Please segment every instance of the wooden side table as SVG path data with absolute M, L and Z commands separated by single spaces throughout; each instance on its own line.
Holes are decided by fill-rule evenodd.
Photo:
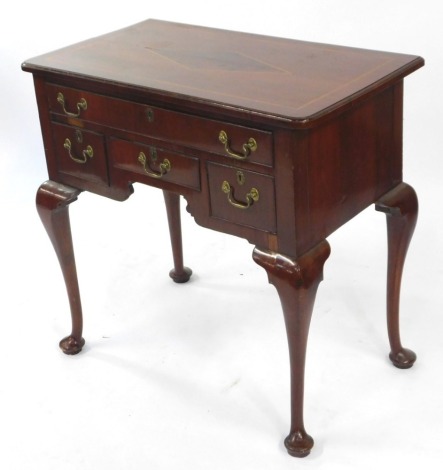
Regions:
M 84 190 L 118 200 L 129 198 L 135 181 L 163 189 L 167 209 L 174 261 L 171 277 L 176 282 L 187 282 L 192 272 L 183 263 L 179 206 L 179 195 L 186 197 L 189 212 L 201 226 L 244 238 L 254 245 L 253 259 L 266 270 L 281 299 L 289 344 L 291 371 L 291 428 L 285 444 L 291 456 L 306 457 L 313 445 L 313 439 L 306 433 L 303 421 L 304 364 L 309 327 L 315 296 L 330 249 L 326 237 L 371 204 L 387 216 L 389 253 L 388 260 L 387 309 L 391 361 L 399 368 L 411 368 L 417 356 L 402 346 L 399 333 L 399 299 L 402 268 L 417 216 L 417 200 L 414 190 L 402 181 L 402 128 L 403 78 L 425 64 L 420 57 L 288 40 L 151 20 L 26 61 L 23 70 L 33 73 L 49 176 L 37 192 L 37 208 L 58 256 L 67 287 L 72 317 L 72 333 L 59 344 L 66 354 L 77 354 L 83 346 L 81 305 L 68 212 L 69 205 Z

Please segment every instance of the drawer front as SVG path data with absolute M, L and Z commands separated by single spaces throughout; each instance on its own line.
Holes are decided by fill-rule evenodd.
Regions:
M 57 162 L 58 171 L 85 180 L 108 185 L 108 175 L 104 139 L 103 135 L 93 132 L 61 124 L 53 123 L 53 134 L 54 146 Z
M 65 116 L 72 120 L 84 120 L 98 123 L 103 125 L 160 139 L 192 148 L 221 155 L 229 159 L 242 160 L 246 162 L 272 167 L 273 163 L 273 155 L 272 132 L 241 126 L 217 120 L 208 119 L 151 106 L 108 97 L 78 90 L 49 84 L 48 89 L 49 104 L 51 112 Z
M 111 139 L 109 148 L 110 156 L 110 162 L 114 168 L 125 170 L 137 175 L 135 180 L 149 184 L 155 181 L 165 181 L 176 184 L 180 186 L 200 190 L 200 184 L 199 159 L 156 147 L 132 142 L 119 139 Z
M 274 178 L 255 172 L 208 162 L 208 171 L 211 211 L 211 216 L 241 225 L 247 226 L 272 233 L 276 233 L 275 204 Z

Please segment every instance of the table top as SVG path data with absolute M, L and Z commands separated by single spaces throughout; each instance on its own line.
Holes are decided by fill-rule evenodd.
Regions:
M 144 89 L 154 93 L 166 94 L 172 99 L 197 101 L 221 108 L 232 108 L 286 120 L 296 127 L 303 127 L 338 109 L 402 78 L 423 65 L 423 58 L 416 56 L 368 50 L 264 36 L 154 20 L 147 21 L 34 58 L 24 63 L 22 69 L 32 72 L 98 80 L 102 82 Z

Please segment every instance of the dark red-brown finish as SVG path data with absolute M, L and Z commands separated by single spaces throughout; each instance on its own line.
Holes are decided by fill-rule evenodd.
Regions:
M 41 185 L 37 193 L 36 204 L 39 215 L 52 243 L 60 264 L 66 285 L 71 312 L 72 324 L 72 331 L 70 335 L 60 341 L 60 346 L 64 353 L 72 355 L 79 353 L 85 343 L 82 335 L 83 323 L 81 302 L 77 276 L 69 218 L 69 204 L 77 200 L 80 191 L 51 181 L 47 181 Z
M 291 369 L 291 426 L 290 433 L 285 440 L 285 445 L 289 453 L 294 456 L 301 457 L 307 456 L 313 446 L 314 440 L 305 432 L 303 417 L 304 384 L 305 359 L 309 328 L 317 289 L 323 277 L 323 266 L 330 253 L 328 241 L 324 241 L 296 260 L 281 255 L 258 247 L 254 249 L 253 260 L 267 271 L 269 282 L 275 286 L 279 295 L 283 310 L 288 338 Z
M 184 283 L 188 281 L 192 274 L 192 270 L 189 268 L 184 266 L 183 260 L 182 237 L 180 207 L 180 195 L 164 190 L 163 192 L 167 213 L 170 234 L 173 256 L 174 268 L 169 273 L 169 275 L 175 283 Z
M 411 368 L 416 359 L 416 354 L 412 351 L 403 347 L 400 338 L 399 313 L 401 279 L 406 255 L 416 224 L 418 212 L 418 202 L 416 194 L 413 188 L 405 183 L 401 183 L 395 188 L 383 196 L 376 204 L 376 210 L 386 213 L 388 240 L 388 261 L 387 284 L 387 319 L 389 339 L 391 348 L 390 359 L 395 366 L 402 369 Z
M 303 391 L 306 344 L 315 296 L 329 248 L 325 238 L 364 209 L 377 201 L 377 209 L 387 213 L 389 246 L 388 273 L 388 324 L 392 362 L 403 369 L 412 366 L 416 355 L 401 346 L 399 335 L 399 300 L 401 275 L 406 252 L 415 223 L 417 202 L 413 190 L 402 182 L 403 79 L 424 64 L 422 57 L 281 39 L 151 20 L 32 59 L 22 66 L 33 75 L 50 182 L 44 183 L 36 196 L 38 209 L 58 255 L 65 279 L 71 304 L 73 332 L 62 344 L 64 352 L 77 353 L 83 345 L 80 301 L 67 207 L 84 190 L 120 201 L 132 195 L 134 183 L 146 184 L 164 190 L 175 267 L 170 274 L 175 282 L 187 282 L 192 271 L 183 265 L 179 196 L 185 196 L 188 211 L 201 226 L 243 238 L 255 245 L 254 260 L 265 268 L 280 297 L 286 322 L 291 362 L 292 425 L 285 443 L 291 455 L 306 456 L 314 443 L 305 430 L 303 420 Z

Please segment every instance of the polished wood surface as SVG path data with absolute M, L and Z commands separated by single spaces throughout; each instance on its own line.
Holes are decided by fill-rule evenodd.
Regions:
M 406 255 L 416 224 L 418 213 L 418 203 L 417 196 L 413 188 L 407 184 L 402 183 L 383 196 L 375 205 L 376 210 L 386 213 L 388 240 L 388 262 L 387 285 L 387 314 L 388 332 L 391 348 L 390 359 L 396 367 L 404 369 L 412 367 L 416 359 L 414 352 L 402 346 L 400 338 L 400 330 L 399 313 L 401 278 Z
M 78 354 L 86 343 L 82 336 L 83 324 L 82 309 L 71 233 L 69 215 L 69 204 L 77 200 L 80 191 L 49 181 L 42 184 L 37 192 L 36 203 L 38 213 L 52 243 L 64 277 L 70 305 L 72 322 L 72 330 L 70 335 L 60 341 L 60 347 L 64 353 L 71 355 Z
M 147 89 L 174 100 L 178 94 L 189 99 L 210 102 L 212 106 L 242 108 L 261 114 L 278 116 L 298 126 L 305 126 L 349 102 L 365 96 L 396 81 L 421 66 L 423 62 L 420 57 L 261 36 L 153 20 L 148 21 L 44 55 L 26 62 L 25 69 L 33 72 L 42 71 L 59 76 L 86 78 L 93 77 L 107 82 Z
M 253 254 L 254 261 L 266 270 L 270 283 L 275 286 L 280 298 L 284 315 L 288 339 L 291 370 L 291 424 L 290 433 L 284 442 L 289 454 L 299 457 L 304 457 L 308 455 L 314 444 L 314 439 L 305 431 L 303 416 L 304 386 L 304 378 L 306 351 L 309 328 L 317 290 L 319 285 L 323 278 L 323 266 L 330 253 L 330 248 L 327 241 L 323 241 L 297 260 L 282 256 L 271 251 L 255 248 Z
M 180 199 L 180 195 L 167 191 L 163 191 L 167 214 L 173 257 L 174 268 L 170 271 L 169 275 L 175 283 L 184 283 L 188 281 L 192 274 L 192 270 L 184 265 L 183 260 L 182 235 L 181 230 Z
M 69 205 L 83 190 L 121 201 L 132 195 L 134 183 L 146 184 L 163 190 L 169 224 L 174 267 L 169 275 L 176 282 L 187 282 L 193 272 L 184 265 L 180 221 L 180 195 L 187 200 L 187 210 L 201 226 L 243 238 L 254 244 L 253 259 L 265 269 L 280 298 L 286 324 L 291 366 L 291 427 L 284 444 L 291 455 L 303 457 L 309 454 L 314 442 L 305 429 L 303 411 L 305 356 L 310 322 L 317 290 L 330 249 L 326 237 L 371 204 L 386 214 L 388 226 L 387 319 L 392 363 L 399 368 L 410 368 L 416 359 L 415 353 L 401 345 L 399 320 L 400 286 L 405 257 L 416 223 L 418 204 L 414 190 L 402 179 L 403 78 L 424 64 L 421 57 L 267 37 L 151 20 L 26 61 L 22 67 L 33 74 L 49 177 L 37 192 L 37 208 L 59 259 L 71 303 L 72 333 L 60 343 L 66 354 L 77 354 L 84 345 L 82 314 L 68 212 Z

